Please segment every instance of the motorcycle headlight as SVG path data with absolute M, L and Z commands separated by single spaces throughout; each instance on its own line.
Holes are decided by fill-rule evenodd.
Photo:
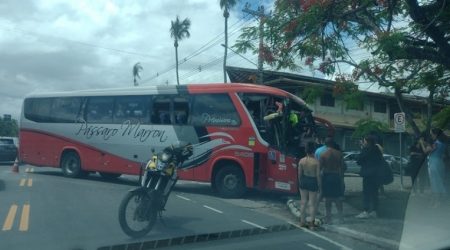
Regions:
M 165 163 L 167 163 L 170 159 L 172 156 L 172 155 L 166 152 L 163 152 L 161 155 L 161 161 Z

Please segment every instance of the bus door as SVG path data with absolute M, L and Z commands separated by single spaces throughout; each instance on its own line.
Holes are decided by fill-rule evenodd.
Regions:
M 280 102 L 283 106 L 282 114 L 275 117 L 269 120 L 265 119 L 267 123 L 266 127 L 270 136 L 268 137 L 269 141 L 269 145 L 267 153 L 262 162 L 266 167 L 267 178 L 266 189 L 295 193 L 297 192 L 297 170 L 296 166 L 297 162 L 297 158 L 292 154 L 288 154 L 287 139 L 288 122 L 289 118 L 287 108 L 288 102 L 287 98 L 282 100 L 277 100 L 279 106 Z M 269 108 L 268 112 L 266 112 L 266 118 L 274 113 L 270 114 L 274 110 Z M 270 103 L 267 107 L 273 107 Z

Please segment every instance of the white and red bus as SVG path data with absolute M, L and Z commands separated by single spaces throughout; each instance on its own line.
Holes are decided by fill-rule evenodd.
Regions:
M 240 196 L 248 188 L 297 193 L 297 175 L 296 164 L 304 141 L 310 139 L 313 134 L 318 133 L 318 127 L 325 127 L 325 133 L 332 133 L 332 125 L 325 120 L 312 116 L 312 112 L 301 99 L 285 91 L 271 87 L 247 84 L 193 84 L 178 86 L 137 87 L 132 88 L 80 91 L 46 94 L 34 94 L 25 98 L 20 121 L 20 141 L 19 158 L 21 163 L 61 168 L 65 176 L 75 177 L 92 172 L 99 172 L 104 178 L 114 178 L 124 174 L 135 175 L 139 173 L 141 163 L 147 161 L 150 157 L 152 149 L 159 150 L 178 141 L 191 142 L 194 146 L 194 156 L 178 171 L 181 179 L 208 182 L 222 195 L 228 197 Z M 278 117 L 268 121 L 263 118 L 267 115 L 276 112 L 278 103 L 283 105 L 283 110 Z

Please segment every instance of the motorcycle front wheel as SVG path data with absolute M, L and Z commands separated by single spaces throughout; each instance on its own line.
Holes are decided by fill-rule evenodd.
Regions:
M 120 205 L 119 210 L 119 221 L 121 228 L 124 232 L 124 233 L 133 238 L 137 238 L 145 236 L 149 232 L 151 231 L 157 219 L 157 210 L 155 204 L 155 193 L 153 192 L 148 193 L 144 191 L 140 192 L 129 192 L 123 199 Z

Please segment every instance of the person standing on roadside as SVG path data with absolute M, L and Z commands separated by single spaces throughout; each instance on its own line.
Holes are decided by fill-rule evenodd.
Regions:
M 363 201 L 364 211 L 355 217 L 358 218 L 363 219 L 370 218 L 377 218 L 378 202 L 378 194 L 379 182 L 377 176 L 378 171 L 381 166 L 383 159 L 382 153 L 375 143 L 375 137 L 371 135 L 365 137 L 363 143 L 363 147 L 359 156 L 357 162 L 361 167 L 360 175 L 362 176 L 363 180 Z
M 428 170 L 430 182 L 434 200 L 432 206 L 437 207 L 439 206 L 442 198 L 444 198 L 447 192 L 445 186 L 444 182 L 445 176 L 445 171 L 444 154 L 447 146 L 443 143 L 446 142 L 445 135 L 441 129 L 437 128 L 433 128 L 430 132 L 431 136 L 434 141 L 432 145 L 427 146 L 426 147 L 422 139 L 420 142 L 424 152 L 428 153 Z
M 321 154 L 319 162 L 321 167 L 322 173 L 322 195 L 325 199 L 326 214 L 325 216 L 327 224 L 332 222 L 331 210 L 332 202 L 336 203 L 336 209 L 337 207 L 339 221 L 343 221 L 343 209 L 342 198 L 344 194 L 344 183 L 343 185 L 344 177 L 344 162 L 343 158 L 342 153 L 335 148 L 336 145 L 332 138 L 327 138 L 325 142 L 327 150 Z
M 315 217 L 317 209 L 317 194 L 321 187 L 320 173 L 319 162 L 314 157 L 315 143 L 311 141 L 306 144 L 305 152 L 306 150 L 306 156 L 299 161 L 298 168 L 299 186 L 301 197 L 300 205 L 301 203 L 300 212 L 301 213 L 300 220 L 300 224 L 303 228 L 307 226 L 306 221 L 306 207 L 309 203 L 311 221 L 309 224 L 309 229 L 315 229 Z

